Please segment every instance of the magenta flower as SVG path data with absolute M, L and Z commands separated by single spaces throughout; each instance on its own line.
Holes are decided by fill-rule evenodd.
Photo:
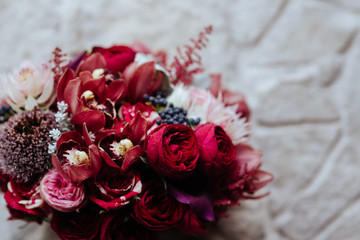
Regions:
M 50 206 L 58 211 L 67 212 L 75 211 L 83 206 L 86 200 L 86 196 L 83 184 L 76 185 L 67 179 L 63 177 L 54 169 L 53 169 L 44 176 L 40 184 L 40 193 L 42 197 L 48 204 Z

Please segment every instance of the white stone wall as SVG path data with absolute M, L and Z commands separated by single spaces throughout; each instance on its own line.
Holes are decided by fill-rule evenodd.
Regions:
M 232 211 L 229 218 L 222 220 L 207 235 L 197 239 L 223 240 L 227 239 L 258 240 L 328 240 L 359 239 L 360 231 L 360 149 L 358 145 L 360 141 L 360 1 L 354 0 L 232 0 L 175 1 L 157 0 L 115 1 L 107 0 L 101 1 L 53 0 L 12 1 L 0 0 L 0 72 L 10 71 L 26 58 L 40 62 L 49 59 L 54 46 L 59 46 L 66 52 L 71 54 L 94 45 L 110 46 L 115 43 L 129 43 L 135 40 L 142 40 L 154 49 L 165 49 L 174 54 L 175 47 L 184 44 L 207 25 L 211 24 L 215 27 L 208 46 L 202 53 L 204 64 L 210 72 L 222 72 L 225 79 L 225 87 L 244 92 L 252 109 L 252 144 L 263 152 L 263 168 L 275 174 L 275 180 L 268 188 L 272 192 L 268 198 L 244 203 Z M 6 222 L 5 202 L 1 200 L 0 230 L 2 239 L 57 239 L 47 229 L 46 223 L 41 227 L 31 224 L 19 229 L 23 222 Z

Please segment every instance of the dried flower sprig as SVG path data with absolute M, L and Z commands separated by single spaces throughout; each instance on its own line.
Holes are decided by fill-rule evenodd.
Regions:
M 208 36 L 212 33 L 213 29 L 212 25 L 206 27 L 203 31 L 199 33 L 198 39 L 190 39 L 190 44 L 184 44 L 183 48 L 177 47 L 178 56 L 175 56 L 173 61 L 170 65 L 169 71 L 173 80 L 174 85 L 179 82 L 183 82 L 186 85 L 190 84 L 193 80 L 193 74 L 199 73 L 203 71 L 202 65 L 202 61 L 201 57 L 197 52 L 207 46 L 205 44 L 209 41 Z

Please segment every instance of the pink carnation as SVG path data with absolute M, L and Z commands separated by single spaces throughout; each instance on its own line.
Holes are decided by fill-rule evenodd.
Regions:
M 41 195 L 46 202 L 53 208 L 60 211 L 65 212 L 69 212 L 74 211 L 80 208 L 86 200 L 86 196 L 83 184 L 76 185 L 67 179 L 63 177 L 54 169 L 47 173 L 42 180 L 40 184 L 40 191 Z

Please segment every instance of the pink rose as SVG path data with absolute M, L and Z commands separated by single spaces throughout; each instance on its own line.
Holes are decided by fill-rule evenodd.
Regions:
M 54 169 L 46 174 L 43 178 L 40 184 L 40 191 L 41 195 L 48 205 L 57 210 L 63 212 L 69 212 L 74 211 L 82 207 L 86 200 L 86 196 L 83 184 L 76 185 L 67 179 L 63 177 Z
M 198 163 L 202 172 L 209 176 L 213 176 L 221 174 L 225 172 L 228 166 L 232 163 L 235 157 L 235 148 L 230 138 L 222 128 L 212 123 L 207 123 L 197 127 L 195 131 L 196 136 L 199 144 L 200 153 L 200 157 Z

